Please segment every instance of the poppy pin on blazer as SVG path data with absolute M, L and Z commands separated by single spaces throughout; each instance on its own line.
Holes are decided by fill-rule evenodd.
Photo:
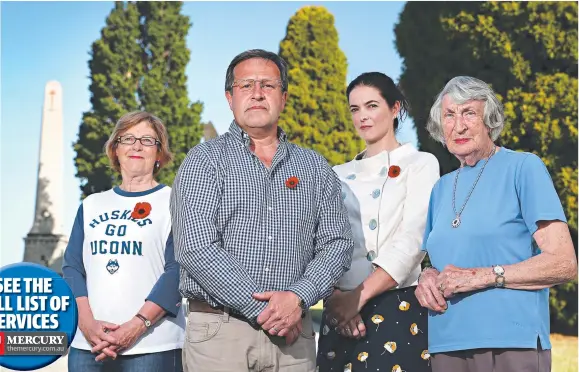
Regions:
M 136 219 L 142 219 L 148 216 L 150 213 L 152 209 L 151 205 L 147 202 L 140 202 L 135 205 L 134 209 L 131 214 L 131 218 Z
M 388 176 L 391 178 L 395 178 L 399 176 L 401 171 L 400 167 L 396 165 L 393 165 L 389 167 L 388 172 Z
M 286 188 L 287 187 L 291 189 L 292 189 L 296 188 L 299 182 L 299 180 L 297 177 L 293 176 L 289 178 L 285 181 Z

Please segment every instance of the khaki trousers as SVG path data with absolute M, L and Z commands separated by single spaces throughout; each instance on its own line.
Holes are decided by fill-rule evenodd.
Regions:
M 286 345 L 285 338 L 267 335 L 263 330 L 255 328 L 246 322 L 230 316 L 227 312 L 220 314 L 197 312 L 189 312 L 183 354 L 183 372 L 314 372 L 316 367 L 316 359 L 315 336 L 311 316 L 309 312 L 303 320 L 303 332 L 293 345 Z

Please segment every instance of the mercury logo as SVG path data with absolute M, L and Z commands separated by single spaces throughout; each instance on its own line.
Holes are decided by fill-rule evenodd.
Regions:
M 58 345 L 62 344 L 64 340 L 64 336 L 8 336 L 8 344 L 18 344 L 37 345 L 41 344 L 42 345 Z

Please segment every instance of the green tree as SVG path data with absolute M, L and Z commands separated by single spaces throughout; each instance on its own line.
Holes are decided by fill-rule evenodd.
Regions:
M 141 104 L 146 110 L 156 115 L 164 121 L 167 126 L 171 150 L 174 155 L 174 162 L 160 171 L 158 181 L 171 185 L 178 169 L 191 147 L 198 143 L 203 133 L 203 128 L 200 122 L 203 106 L 200 102 L 190 103 L 187 93 L 185 69 L 190 57 L 190 52 L 186 46 L 186 37 L 191 25 L 188 17 L 181 14 L 182 2 L 137 2 L 142 21 L 141 30 L 144 72 L 138 91 Z
M 146 110 L 159 117 L 167 126 L 171 150 L 175 156 L 174 162 L 161 171 L 158 177 L 159 181 L 170 185 L 179 166 L 190 148 L 199 142 L 203 130 L 200 121 L 202 103 L 190 103 L 187 96 L 185 68 L 190 56 L 185 39 L 190 27 L 189 18 L 180 14 L 183 3 L 175 2 L 116 2 L 114 8 L 108 16 L 100 38 L 93 43 L 89 65 L 91 73 L 91 109 L 85 113 L 80 127 L 78 140 L 75 144 L 77 175 L 81 180 L 82 197 L 111 188 L 120 179 L 110 168 L 103 146 L 110 135 L 117 120 L 127 112 L 135 110 Z
M 323 7 L 315 6 L 308 6 L 300 9 L 289 21 L 285 37 L 280 44 L 280 56 L 286 60 L 289 66 L 288 76 L 289 80 L 288 99 L 285 109 L 280 118 L 280 126 L 287 132 L 289 139 L 301 146 L 313 149 L 322 155 L 333 165 L 349 161 L 365 147 L 355 132 L 348 109 L 348 103 L 345 95 L 346 85 L 347 62 L 345 55 L 338 46 L 338 34 L 334 24 L 334 16 Z
M 139 15 L 135 5 L 117 2 L 107 18 L 105 27 L 101 30 L 101 37 L 92 44 L 91 57 L 89 63 L 91 83 L 89 88 L 91 93 L 91 109 L 83 114 L 82 122 L 79 129 L 78 141 L 73 145 L 76 152 L 75 163 L 77 170 L 76 176 L 81 179 L 82 197 L 98 192 L 110 189 L 117 180 L 115 175 L 103 150 L 103 146 L 111 133 L 117 120 L 125 113 L 140 108 L 135 94 L 138 80 L 142 74 L 141 50 L 135 40 L 139 39 Z
M 577 101 L 578 19 L 576 2 L 477 2 L 415 3 L 409 2 L 406 6 L 395 29 L 397 49 L 404 60 L 405 69 L 401 77 L 401 83 L 413 107 L 413 116 L 421 149 L 435 154 L 441 164 L 442 173 L 450 172 L 458 167 L 458 161 L 439 144 L 430 138 L 425 128 L 430 108 L 437 93 L 453 76 L 466 75 L 477 77 L 491 85 L 505 105 L 506 124 L 498 143 L 506 147 L 539 155 L 548 167 L 562 201 L 576 244 L 577 228 Z M 551 311 L 555 330 L 569 332 L 577 323 L 577 282 L 554 287 L 551 291 Z

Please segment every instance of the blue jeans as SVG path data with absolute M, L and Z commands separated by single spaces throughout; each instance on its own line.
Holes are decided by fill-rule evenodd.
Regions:
M 108 358 L 103 362 L 95 362 L 96 355 L 86 350 L 82 350 L 71 347 L 68 356 L 68 368 L 69 372 L 183 372 L 182 357 L 182 349 L 177 349 L 160 352 L 146 354 L 126 355 L 119 355 L 116 360 Z

